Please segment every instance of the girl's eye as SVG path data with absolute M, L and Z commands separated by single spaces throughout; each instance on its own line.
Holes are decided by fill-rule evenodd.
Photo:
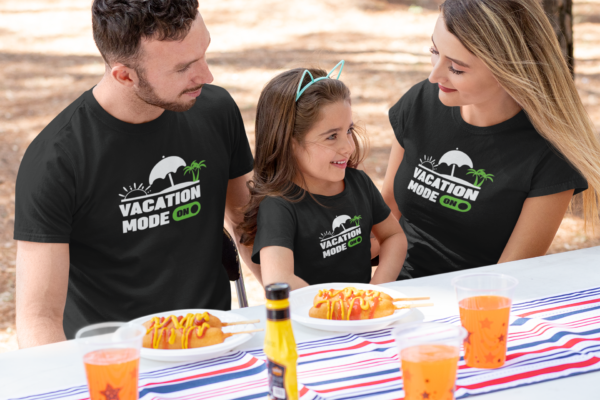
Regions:
M 432 47 L 430 47 L 429 51 L 434 55 L 439 55 L 439 52 Z
M 354 126 L 352 126 L 352 128 L 351 126 L 347 132 L 348 135 L 352 135 L 354 132 Z
M 455 69 L 451 66 L 449 66 L 449 68 L 450 72 L 455 73 L 453 74 L 459 75 L 463 73 L 464 73 L 464 71 L 460 71 Z
M 326 140 L 335 140 L 337 138 L 337 134 L 333 134 L 328 137 L 327 138 Z

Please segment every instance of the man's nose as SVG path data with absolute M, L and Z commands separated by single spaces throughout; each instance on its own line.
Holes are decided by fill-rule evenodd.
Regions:
M 198 63 L 198 67 L 196 73 L 193 80 L 197 83 L 202 84 L 209 84 L 213 82 L 214 78 L 212 74 L 206 61 L 202 59 L 202 61 Z

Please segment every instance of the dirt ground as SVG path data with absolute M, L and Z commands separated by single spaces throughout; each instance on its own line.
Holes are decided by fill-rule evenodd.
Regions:
M 347 61 L 342 77 L 351 89 L 355 118 L 365 126 L 370 137 L 371 151 L 365 165 L 367 171 L 378 186 L 382 184 L 393 136 L 387 120 L 387 110 L 410 86 L 428 77 L 430 36 L 437 16 L 437 0 L 239 0 L 204 0 L 200 8 L 211 34 L 212 42 L 208 56 L 216 84 L 229 89 L 242 111 L 248 136 L 253 144 L 255 105 L 260 91 L 268 80 L 285 69 L 303 66 L 317 66 L 330 70 L 341 58 Z M 104 68 L 91 36 L 90 0 L 0 0 L 0 352 L 16 349 L 15 318 L 15 262 L 16 246 L 12 239 L 14 219 L 14 187 L 20 161 L 29 143 L 60 111 L 99 80 Z M 576 83 L 581 97 L 596 126 L 600 129 L 600 0 L 574 0 Z M 581 218 L 567 214 L 549 252 L 553 253 L 600 245 L 600 234 L 585 233 Z M 263 303 L 262 288 L 246 269 L 246 283 L 251 305 Z

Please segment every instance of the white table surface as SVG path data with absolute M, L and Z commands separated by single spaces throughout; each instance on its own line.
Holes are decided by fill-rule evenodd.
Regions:
M 85 384 L 85 372 L 75 341 L 54 344 L 0 354 L 0 399 L 19 397 Z M 499 272 L 516 277 L 519 281 L 514 298 L 516 302 L 600 286 L 600 247 L 592 248 L 480 268 L 476 271 Z M 482 400 L 497 400 L 510 398 L 514 400 L 549 399 L 600 399 L 600 371 L 478 396 Z M 419 317 L 421 311 L 427 320 L 459 314 L 455 293 L 449 281 L 455 276 L 466 272 L 457 272 L 386 284 L 407 295 L 417 296 L 430 295 L 435 307 L 424 308 L 412 313 L 411 317 Z M 336 335 L 328 332 L 314 330 L 295 323 L 293 327 L 297 342 Z M 258 326 L 264 328 L 266 315 L 264 305 L 234 311 L 251 319 L 262 319 Z M 142 359 L 140 365 L 141 372 L 177 364 L 151 361 Z M 264 334 L 260 332 L 238 349 L 251 349 L 262 347 Z

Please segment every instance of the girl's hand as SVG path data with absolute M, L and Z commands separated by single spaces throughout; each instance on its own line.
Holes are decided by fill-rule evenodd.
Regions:
M 373 226 L 372 231 L 376 237 L 380 244 L 379 257 L 380 262 L 370 283 L 377 284 L 396 281 L 403 265 L 406 256 L 407 248 L 407 242 L 406 237 L 400 226 L 398 221 L 392 211 L 389 216 L 382 222 Z
M 293 251 L 289 248 L 277 246 L 269 246 L 260 249 L 261 270 L 263 285 L 265 286 L 272 283 L 289 283 L 291 290 L 294 290 L 303 287 L 309 286 L 307 282 L 300 278 L 294 275 L 294 264 Z

